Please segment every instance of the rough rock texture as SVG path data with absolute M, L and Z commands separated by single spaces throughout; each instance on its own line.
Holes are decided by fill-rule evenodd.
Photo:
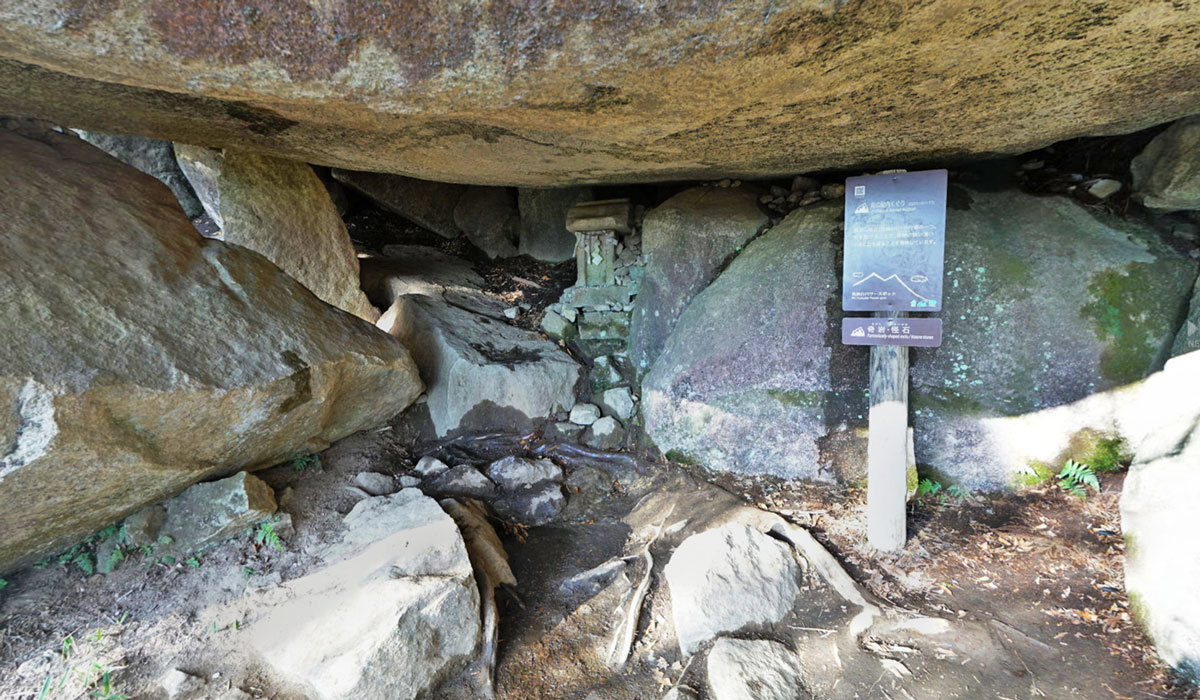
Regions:
M 514 195 L 508 188 L 492 187 L 473 187 L 468 189 L 456 203 L 453 214 L 454 222 L 472 243 L 491 258 L 512 256 L 517 254 L 516 244 L 519 236 L 520 218 Z
M 559 262 L 574 259 L 576 237 L 566 229 L 566 212 L 575 203 L 593 200 L 595 196 L 591 187 L 576 187 L 555 189 L 519 189 L 518 194 L 518 204 L 520 219 L 519 253 L 544 261 Z
M 1200 400 L 1194 388 L 1200 387 L 1200 352 L 1191 352 L 1169 360 L 1163 371 L 1147 380 L 1129 411 L 1139 422 L 1126 426 L 1134 439 L 1135 456 L 1121 494 L 1122 529 L 1126 538 L 1125 583 L 1135 613 L 1143 624 L 1162 659 L 1200 683 L 1200 598 L 1196 594 L 1196 583 L 1200 578 L 1200 542 L 1190 535 L 1200 524 L 1196 506 L 1200 501 Z
M 358 260 L 344 224 L 325 187 L 307 164 L 236 151 L 223 151 L 180 144 L 175 147 L 179 164 L 195 188 L 209 214 L 221 229 L 224 241 L 254 250 L 273 262 L 327 303 L 373 323 L 380 315 L 360 289 Z
M 300 452 L 313 452 L 355 431 L 382 423 L 413 401 L 422 389 L 414 363 L 400 343 L 357 319 L 327 306 L 255 251 L 200 237 L 165 186 L 72 136 L 32 131 L 30 137 L 0 130 L 0 235 L 6 253 L 0 257 L 0 324 L 4 349 L 0 356 L 0 570 L 6 570 L 106 526 L 142 506 L 168 498 L 198 480 L 278 463 Z
M 177 496 L 164 503 L 165 517 L 157 535 L 169 537 L 171 541 L 157 551 L 159 557 L 168 550 L 173 553 L 186 554 L 231 537 L 274 514 L 277 508 L 273 490 L 259 478 L 245 472 L 240 472 L 230 477 L 212 482 L 193 485 Z
M 1032 462 L 1061 463 L 1083 431 L 1120 432 L 1118 388 L 1135 383 L 1159 367 L 1169 353 L 1196 274 L 1196 264 L 1162 244 L 1155 230 L 1131 220 L 1104 218 L 1065 198 L 1032 196 L 1013 191 L 983 192 L 952 185 L 947 229 L 943 346 L 910 352 L 916 460 L 971 488 L 1003 488 Z M 648 434 L 666 454 L 715 469 L 793 477 L 831 478 L 842 471 L 832 458 L 865 422 L 866 400 L 861 393 L 867 358 L 863 349 L 842 346 L 828 310 L 838 309 L 835 242 L 839 234 L 839 208 L 833 203 L 800 209 L 753 242 L 687 308 L 643 384 L 643 413 Z
M 673 552 L 664 572 L 670 591 L 675 631 L 682 653 L 689 656 L 705 642 L 723 633 L 761 629 L 779 622 L 792 608 L 799 591 L 799 569 L 795 556 L 787 545 L 745 524 L 728 524 L 689 537 Z
M 758 204 L 759 189 L 747 186 L 738 188 L 696 187 L 674 196 L 647 214 L 642 225 L 642 249 L 646 262 L 640 293 L 635 300 L 630 331 L 630 358 L 639 375 L 644 374 L 661 351 L 678 319 L 690 301 L 714 279 L 724 264 L 768 223 L 768 218 Z
M 384 257 L 366 258 L 360 261 L 362 285 L 371 300 L 382 308 L 388 308 L 396 298 L 411 294 L 439 297 L 457 306 L 495 317 L 501 315 L 504 307 L 501 301 L 482 292 L 484 280 L 467 261 L 425 246 L 411 245 L 388 245 L 383 248 Z
M 574 388 L 579 376 L 579 367 L 563 350 L 546 340 L 494 318 L 466 310 L 435 297 L 413 294 L 399 298 L 379 321 L 380 327 L 402 340 L 411 350 L 427 387 L 428 409 L 438 436 L 461 430 L 515 429 L 521 426 L 532 427 L 534 423 L 574 404 Z
M 443 496 L 450 496 L 489 499 L 495 495 L 496 487 L 489 478 L 472 466 L 464 464 L 451 468 L 424 482 L 422 486 L 425 491 Z
M 1163 245 L 1156 231 L 1130 220 L 1102 217 L 1065 198 L 1032 196 L 1012 191 L 985 193 L 953 187 L 947 222 L 946 264 L 943 343 L 940 348 L 911 351 L 911 395 L 918 462 L 933 467 L 974 488 L 1001 488 L 1029 462 L 1062 463 L 1074 435 L 1086 429 L 1118 429 L 1099 409 L 1072 405 L 1094 395 L 1139 381 L 1158 368 L 1168 355 L 1196 273 L 1196 264 Z
M 510 490 L 529 488 L 548 482 L 560 482 L 564 479 L 562 469 L 553 462 L 547 459 L 532 459 L 514 456 L 509 456 L 493 462 L 488 469 L 488 474 L 492 481 L 503 489 Z
M 0 112 L 49 117 L 70 125 L 214 146 L 249 146 L 298 160 L 454 182 L 540 186 L 776 174 L 969 153 L 1020 152 L 1081 134 L 1124 132 L 1200 112 L 1200 56 L 1194 3 L 1111 0 L 1095 6 L 1058 0 L 966 7 L 958 0 L 841 3 L 812 0 L 644 4 L 603 1 L 581 9 L 573 4 L 427 3 L 382 11 L 374 0 L 314 4 L 264 0 L 181 3 L 174 0 L 26 0 L 0 8 L 0 80 Z
M 1180 120 L 1154 138 L 1132 162 L 1130 166 L 1136 197 L 1148 208 L 1160 211 L 1200 210 L 1200 115 Z
M 78 131 L 82 138 L 120 160 L 157 179 L 169 187 L 175 195 L 186 215 L 190 218 L 200 216 L 205 210 L 177 163 L 173 146 L 170 142 L 141 136 Z
M 453 520 L 434 501 L 412 488 L 390 496 L 365 499 L 357 503 L 344 520 L 347 529 L 341 542 L 322 558 L 327 565 L 316 572 L 282 585 L 284 599 L 267 609 L 250 627 L 251 642 L 277 674 L 290 681 L 308 686 L 313 697 L 325 700 L 348 698 L 392 698 L 403 700 L 429 696 L 439 682 L 468 663 L 480 639 L 479 598 L 466 548 Z
M 1184 321 L 1176 335 L 1171 354 L 1175 357 L 1194 351 L 1200 350 L 1200 279 L 1198 279 L 1191 298 L 1187 315 Z
M 331 173 L 335 179 L 361 192 L 385 208 L 414 222 L 425 228 L 446 238 L 456 238 L 461 232 L 454 220 L 454 208 L 467 188 L 461 185 L 429 181 L 388 174 L 354 171 L 334 168 Z
M 831 391 L 831 347 L 838 343 L 829 330 L 833 322 L 826 305 L 838 291 L 836 250 L 832 239 L 839 225 L 841 206 L 831 203 L 798 210 L 746 247 L 715 281 L 692 300 L 642 384 L 642 410 L 647 433 L 664 453 L 716 469 L 744 473 L 772 473 L 787 477 L 817 477 L 818 439 L 826 433 L 824 392 Z
M 707 657 L 706 669 L 712 700 L 800 700 L 811 697 L 803 688 L 801 667 L 797 655 L 782 644 L 768 640 L 723 639 L 714 644 Z

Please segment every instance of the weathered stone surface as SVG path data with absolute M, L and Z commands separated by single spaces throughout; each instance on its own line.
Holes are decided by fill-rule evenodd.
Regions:
M 664 346 L 679 317 L 692 299 L 712 281 L 725 263 L 768 223 L 768 217 L 759 207 L 758 198 L 762 191 L 752 187 L 729 188 L 697 187 L 674 196 L 647 214 L 642 226 L 642 251 L 647 263 L 641 289 L 634 305 L 630 330 L 630 358 L 639 375 L 645 374 Z
M 307 164 L 236 151 L 223 151 L 179 144 L 175 147 L 179 164 L 195 188 L 209 214 L 222 230 L 221 240 L 254 250 L 273 262 L 327 303 L 372 323 L 380 314 L 368 301 L 359 285 L 359 268 L 356 254 L 345 227 L 325 187 Z
M 566 505 L 566 500 L 561 486 L 554 482 L 544 482 L 531 488 L 510 491 L 503 493 L 492 504 L 498 516 L 505 520 L 531 526 L 544 525 L 556 519 Z
M 586 403 L 578 403 L 571 408 L 568 419 L 572 423 L 583 426 L 591 425 L 601 417 L 601 412 L 600 408 L 594 404 Z
M 562 315 L 551 309 L 547 309 L 540 324 L 542 328 L 548 336 L 558 339 L 569 340 L 577 335 L 577 329 L 574 323 L 567 321 Z
M 816 477 L 819 463 L 818 441 L 826 432 L 825 392 L 831 391 L 832 323 L 826 305 L 838 291 L 835 240 L 842 208 L 832 203 L 797 210 L 768 232 L 751 242 L 716 280 L 692 300 L 642 383 L 642 412 L 648 434 L 663 452 L 716 469 L 745 473 L 767 472 L 786 477 Z
M 1200 279 L 1198 279 L 1193 291 L 1186 318 L 1177 333 L 1172 347 L 1171 356 L 1176 357 L 1194 351 L 1200 350 Z
M 1134 220 L 1102 217 L 1066 198 L 1032 196 L 1013 191 L 979 192 L 952 185 L 948 224 L 943 346 L 910 352 L 916 460 L 972 488 L 1002 488 L 1033 461 L 1057 463 L 1069 456 L 1075 436 L 1082 430 L 1118 432 L 1119 397 L 1089 398 L 1141 380 L 1167 357 L 1197 266 L 1161 243 L 1156 232 Z M 648 434 L 664 452 L 714 469 L 829 479 L 840 471 L 831 459 L 843 434 L 865 424 L 866 400 L 860 395 L 867 355 L 862 349 L 839 345 L 836 321 L 825 310 L 837 308 L 836 253 L 839 206 L 831 202 L 797 210 L 751 244 L 689 306 L 643 384 L 643 414 Z
M 582 438 L 583 443 L 594 448 L 604 450 L 615 450 L 623 444 L 626 433 L 622 425 L 609 415 L 598 419 L 586 428 Z
M 6 570 L 114 522 L 143 506 L 173 496 L 194 482 L 242 468 L 259 468 L 320 448 L 355 431 L 382 423 L 407 405 L 422 391 L 415 365 L 400 343 L 357 319 L 327 306 L 255 251 L 200 237 L 165 186 L 72 136 L 43 132 L 0 132 L 0 236 L 6 251 L 0 258 L 0 327 L 5 350 L 0 355 L 0 570 Z
M 0 112 L 49 117 L 67 125 L 215 146 L 247 146 L 302 161 L 455 182 L 538 186 L 782 174 L 972 153 L 1021 152 L 1077 135 L 1130 131 L 1200 111 L 1200 64 L 1194 8 L 1185 4 L 1111 0 L 1097 7 L 1053 0 L 968 8 L 956 0 L 851 3 L 747 0 L 705 5 L 598 3 L 583 11 L 571 4 L 540 3 L 535 9 L 439 2 L 381 12 L 373 0 L 314 5 L 273 0 L 235 0 L 203 4 L 138 0 L 27 0 L 3 5 L 0 17 Z
M 413 294 L 398 299 L 380 320 L 380 326 L 402 340 L 410 348 L 427 387 L 429 411 L 437 434 L 442 436 L 457 430 L 513 429 L 517 426 L 533 427 L 534 423 L 574 403 L 574 389 L 580 369 L 565 352 L 550 342 L 504 322 L 451 305 L 440 299 Z
M 201 203 L 178 165 L 172 144 L 167 141 L 140 136 L 82 131 L 79 134 L 82 138 L 120 160 L 157 179 L 172 190 L 188 218 L 200 216 L 204 211 Z
M 1200 578 L 1200 542 L 1190 535 L 1200 524 L 1196 506 L 1200 501 L 1200 398 L 1194 389 L 1200 386 L 1200 352 L 1192 352 L 1169 360 L 1163 370 L 1146 381 L 1129 411 L 1139 422 L 1127 424 L 1136 452 L 1121 494 L 1121 526 L 1126 539 L 1125 584 L 1134 612 L 1150 636 L 1160 657 L 1196 682 L 1200 682 L 1200 598 L 1196 594 L 1196 583 Z
M 164 503 L 165 517 L 158 536 L 170 538 L 163 550 L 184 555 L 229 538 L 276 513 L 276 503 L 273 490 L 262 480 L 246 472 L 240 472 L 235 475 L 221 480 L 193 485 L 177 496 Z
M 449 466 L 442 461 L 430 455 L 421 457 L 413 469 L 422 476 L 427 477 L 435 476 L 448 470 Z
M 1001 488 L 1033 460 L 1057 465 L 1069 455 L 1073 436 L 1085 429 L 1121 432 L 1112 412 L 1119 400 L 1084 399 L 1137 382 L 1158 368 L 1169 354 L 1177 324 L 1192 288 L 1197 265 L 1162 244 L 1156 231 L 1133 220 L 1104 217 L 1063 197 L 1036 197 L 1013 191 L 983 193 L 955 187 L 947 222 L 946 265 L 943 346 L 911 350 L 911 390 L 917 459 L 974 488 Z
M 360 262 L 362 286 L 372 301 L 386 309 L 398 298 L 410 294 L 439 297 L 457 306 L 495 317 L 502 315 L 503 302 L 482 292 L 484 280 L 467 261 L 426 246 L 412 245 L 388 245 L 383 248 L 384 257 L 365 258 Z
M 722 638 L 714 644 L 707 657 L 706 669 L 713 700 L 801 700 L 812 696 L 804 690 L 801 668 L 797 655 L 782 644 L 768 640 L 747 640 Z
M 395 480 L 390 476 L 376 472 L 360 472 L 353 478 L 353 484 L 367 493 L 372 496 L 381 496 L 388 495 L 395 492 L 397 488 Z
M 593 199 L 593 190 L 588 187 L 554 189 L 519 189 L 518 194 L 518 205 L 520 216 L 520 229 L 519 252 L 539 260 L 554 262 L 559 262 L 574 259 L 576 236 L 565 228 L 567 211 L 574 204 Z
M 456 238 L 461 232 L 454 220 L 454 208 L 467 188 L 461 185 L 423 180 L 382 173 L 362 172 L 336 168 L 331 171 L 334 178 L 363 193 L 385 208 L 410 220 L 429 230 L 446 238 Z
M 687 538 L 675 551 L 663 571 L 670 589 L 675 630 L 682 654 L 691 655 L 705 642 L 723 633 L 763 629 L 780 621 L 792 608 L 799 591 L 798 577 L 799 571 L 794 554 L 787 545 L 747 525 L 734 523 L 714 528 Z
M 390 496 L 364 499 L 345 517 L 346 531 L 341 542 L 321 557 L 327 566 L 314 573 L 282 585 L 281 599 L 248 628 L 253 645 L 277 674 L 290 681 L 306 685 L 317 699 L 390 698 L 409 700 L 430 695 L 441 681 L 470 662 L 480 638 L 479 598 L 467 552 L 455 522 L 434 501 L 411 488 Z
M 493 462 L 488 469 L 488 476 L 501 488 L 507 490 L 525 489 L 548 482 L 560 482 L 564 479 L 562 469 L 548 459 L 532 459 L 514 456 L 509 456 Z
M 459 465 L 437 475 L 421 485 L 427 493 L 449 496 L 489 499 L 495 495 L 496 487 L 489 478 L 470 465 Z
M 635 402 L 629 387 L 620 387 L 604 391 L 599 401 L 599 405 L 604 412 L 622 422 L 628 420 L 635 410 Z
M 461 229 L 472 243 L 491 258 L 512 256 L 517 254 L 516 244 L 519 236 L 520 217 L 513 194 L 508 188 L 496 187 L 473 187 L 467 189 L 455 206 L 453 215 L 455 224 Z
M 1178 120 L 1165 131 L 1154 138 L 1132 162 L 1130 166 L 1136 197 L 1148 208 L 1160 211 L 1200 210 L 1200 116 Z

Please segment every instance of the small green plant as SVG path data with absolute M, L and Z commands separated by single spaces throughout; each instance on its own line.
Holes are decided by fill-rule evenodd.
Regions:
M 294 471 L 300 472 L 311 466 L 319 469 L 321 467 L 320 458 L 314 454 L 307 454 L 296 458 L 290 463 Z
M 927 478 L 921 478 L 918 483 L 917 493 L 918 497 L 928 496 L 937 494 L 944 488 L 940 482 Z
M 970 491 L 958 484 L 954 484 L 946 488 L 945 493 L 948 496 L 957 500 L 965 500 L 970 495 Z
M 185 560 L 185 562 L 189 567 L 194 568 L 199 568 L 201 564 L 200 559 L 196 556 L 192 556 Z
M 92 556 L 89 552 L 79 552 L 71 561 L 82 571 L 89 576 L 95 573 L 95 565 Z
M 1101 491 L 1097 476 L 1090 466 L 1068 459 L 1056 476 L 1060 488 L 1081 498 L 1087 498 L 1087 487 L 1091 487 L 1095 492 Z
M 252 576 L 256 576 L 261 575 L 261 572 L 249 566 L 243 566 L 243 578 L 249 578 Z
M 7 580 L 1 577 L 0 578 L 0 590 L 4 589 L 8 584 Z
M 262 521 L 258 526 L 254 536 L 255 543 L 261 546 L 264 545 L 269 547 L 278 551 L 283 551 L 284 547 L 280 538 L 274 528 L 274 522 L 270 521 Z
M 64 659 L 68 659 L 74 651 L 76 644 L 73 636 L 69 634 L 61 641 L 61 655 Z
M 91 696 L 103 700 L 127 700 L 130 696 L 126 694 L 117 692 L 113 689 L 112 674 L 112 670 L 104 667 L 97 663 L 93 663 L 91 668 L 96 677 L 91 684 Z

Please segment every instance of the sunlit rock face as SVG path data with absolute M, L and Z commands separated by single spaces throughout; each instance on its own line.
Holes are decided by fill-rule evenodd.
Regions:
M 1130 402 L 1139 382 L 1159 368 L 1169 355 L 1196 276 L 1196 262 L 1163 244 L 1155 231 L 1142 222 L 1098 214 L 1065 197 L 1038 197 L 1013 190 L 987 191 L 951 185 L 947 229 L 943 344 L 937 348 L 912 349 L 910 402 L 917 463 L 970 488 L 1005 489 L 1034 463 L 1059 464 L 1068 457 L 1081 459 L 1095 449 L 1098 437 L 1126 435 Z M 838 279 L 841 207 L 837 202 L 798 209 L 750 243 L 687 305 L 642 382 L 642 409 L 648 436 L 669 456 L 721 471 L 851 481 L 864 476 L 850 449 L 866 426 L 867 350 L 840 344 Z
M 142 506 L 172 496 L 194 482 L 240 469 L 263 467 L 318 449 L 355 431 L 379 425 L 411 403 L 422 390 L 416 367 L 403 345 L 370 324 L 326 304 L 257 252 L 199 236 L 166 186 L 71 135 L 29 130 L 24 133 L 0 130 L 0 242 L 0 449 L 0 572 L 12 568 L 114 522 Z
M 0 6 L 0 112 L 40 116 L 78 127 L 143 134 L 199 145 L 245 147 L 316 163 L 476 184 L 543 185 L 761 175 L 982 153 L 1019 152 L 1072 136 L 1130 131 L 1200 111 L 1200 29 L 1195 3 L 1121 0 L 1087 4 L 1057 0 L 968 5 L 956 0 L 919 1 L 747 0 L 648 3 L 602 0 L 584 3 L 453 1 L 379 3 L 371 0 L 300 3 L 281 0 L 20 0 Z

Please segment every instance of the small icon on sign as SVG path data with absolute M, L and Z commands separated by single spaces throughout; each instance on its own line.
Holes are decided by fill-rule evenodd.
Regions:
M 864 273 L 860 271 L 858 271 L 851 274 L 854 278 L 858 278 L 863 277 Z
M 855 208 L 853 213 L 858 214 L 865 214 L 869 213 L 869 208 L 866 202 L 863 202 Z
M 916 283 L 924 283 L 929 281 L 929 278 L 926 276 L 921 274 L 917 274 L 910 277 L 910 281 Z
M 858 185 L 854 187 L 854 197 L 865 197 L 865 185 Z
M 857 327 L 849 334 L 853 337 L 865 337 L 865 330 L 861 327 Z

